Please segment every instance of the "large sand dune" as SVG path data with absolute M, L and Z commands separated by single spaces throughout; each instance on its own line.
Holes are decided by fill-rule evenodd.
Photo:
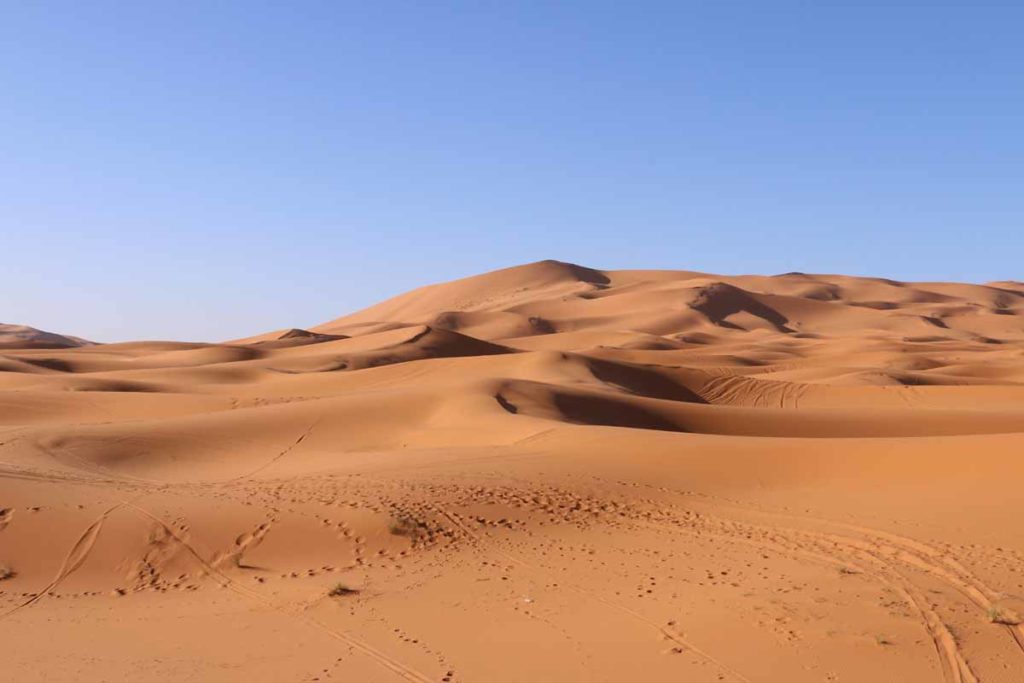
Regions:
M 9 325 L 0 332 L 0 681 L 760 681 L 1024 682 L 1024 351 L 1024 284 L 915 283 L 835 275 L 723 276 L 684 271 L 606 271 L 546 261 L 419 289 L 308 330 L 280 330 L 222 344 L 155 342 L 100 344 Z

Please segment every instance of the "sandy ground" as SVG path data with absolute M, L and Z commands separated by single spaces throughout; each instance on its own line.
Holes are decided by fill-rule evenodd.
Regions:
M 677 271 L 600 271 L 549 261 L 424 288 L 310 330 L 282 330 L 226 344 L 151 342 L 97 345 L 20 327 L 0 340 L 0 677 L 4 681 L 852 681 L 1024 682 L 1024 486 L 1024 285 L 927 283 L 806 274 L 729 277 Z

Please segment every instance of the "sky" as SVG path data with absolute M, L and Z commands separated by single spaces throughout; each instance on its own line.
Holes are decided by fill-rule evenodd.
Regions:
M 312 326 L 421 285 L 550 257 L 598 268 L 677 268 L 721 273 L 836 272 L 918 280 L 986 281 L 1024 278 L 1024 2 L 740 2 L 466 1 L 27 2 L 0 0 L 0 320 L 103 341 L 136 339 L 225 340 L 279 328 Z

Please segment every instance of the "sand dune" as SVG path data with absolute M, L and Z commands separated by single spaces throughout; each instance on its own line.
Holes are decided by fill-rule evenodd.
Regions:
M 44 331 L 24 325 L 17 325 L 0 323 L 0 349 L 7 348 L 70 348 L 84 346 L 92 343 L 83 339 Z
M 723 276 L 687 271 L 608 271 L 545 261 L 419 289 L 307 330 L 282 329 L 224 343 L 146 342 L 99 344 L 22 327 L 0 326 L 0 634 L 3 680 L 678 681 L 1024 681 L 1024 524 L 1017 522 L 1024 458 L 1024 284 L 915 283 L 836 275 Z

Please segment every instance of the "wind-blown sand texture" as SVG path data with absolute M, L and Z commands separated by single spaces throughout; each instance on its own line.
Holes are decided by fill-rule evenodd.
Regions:
M 722 276 L 677 271 L 604 271 L 547 261 L 420 289 L 307 331 L 285 330 L 224 344 L 145 342 L 92 345 L 61 335 L 0 331 L 0 679 L 12 681 L 453 681 L 1024 682 L 1024 308 L 1024 283 L 909 283 L 834 275 Z

